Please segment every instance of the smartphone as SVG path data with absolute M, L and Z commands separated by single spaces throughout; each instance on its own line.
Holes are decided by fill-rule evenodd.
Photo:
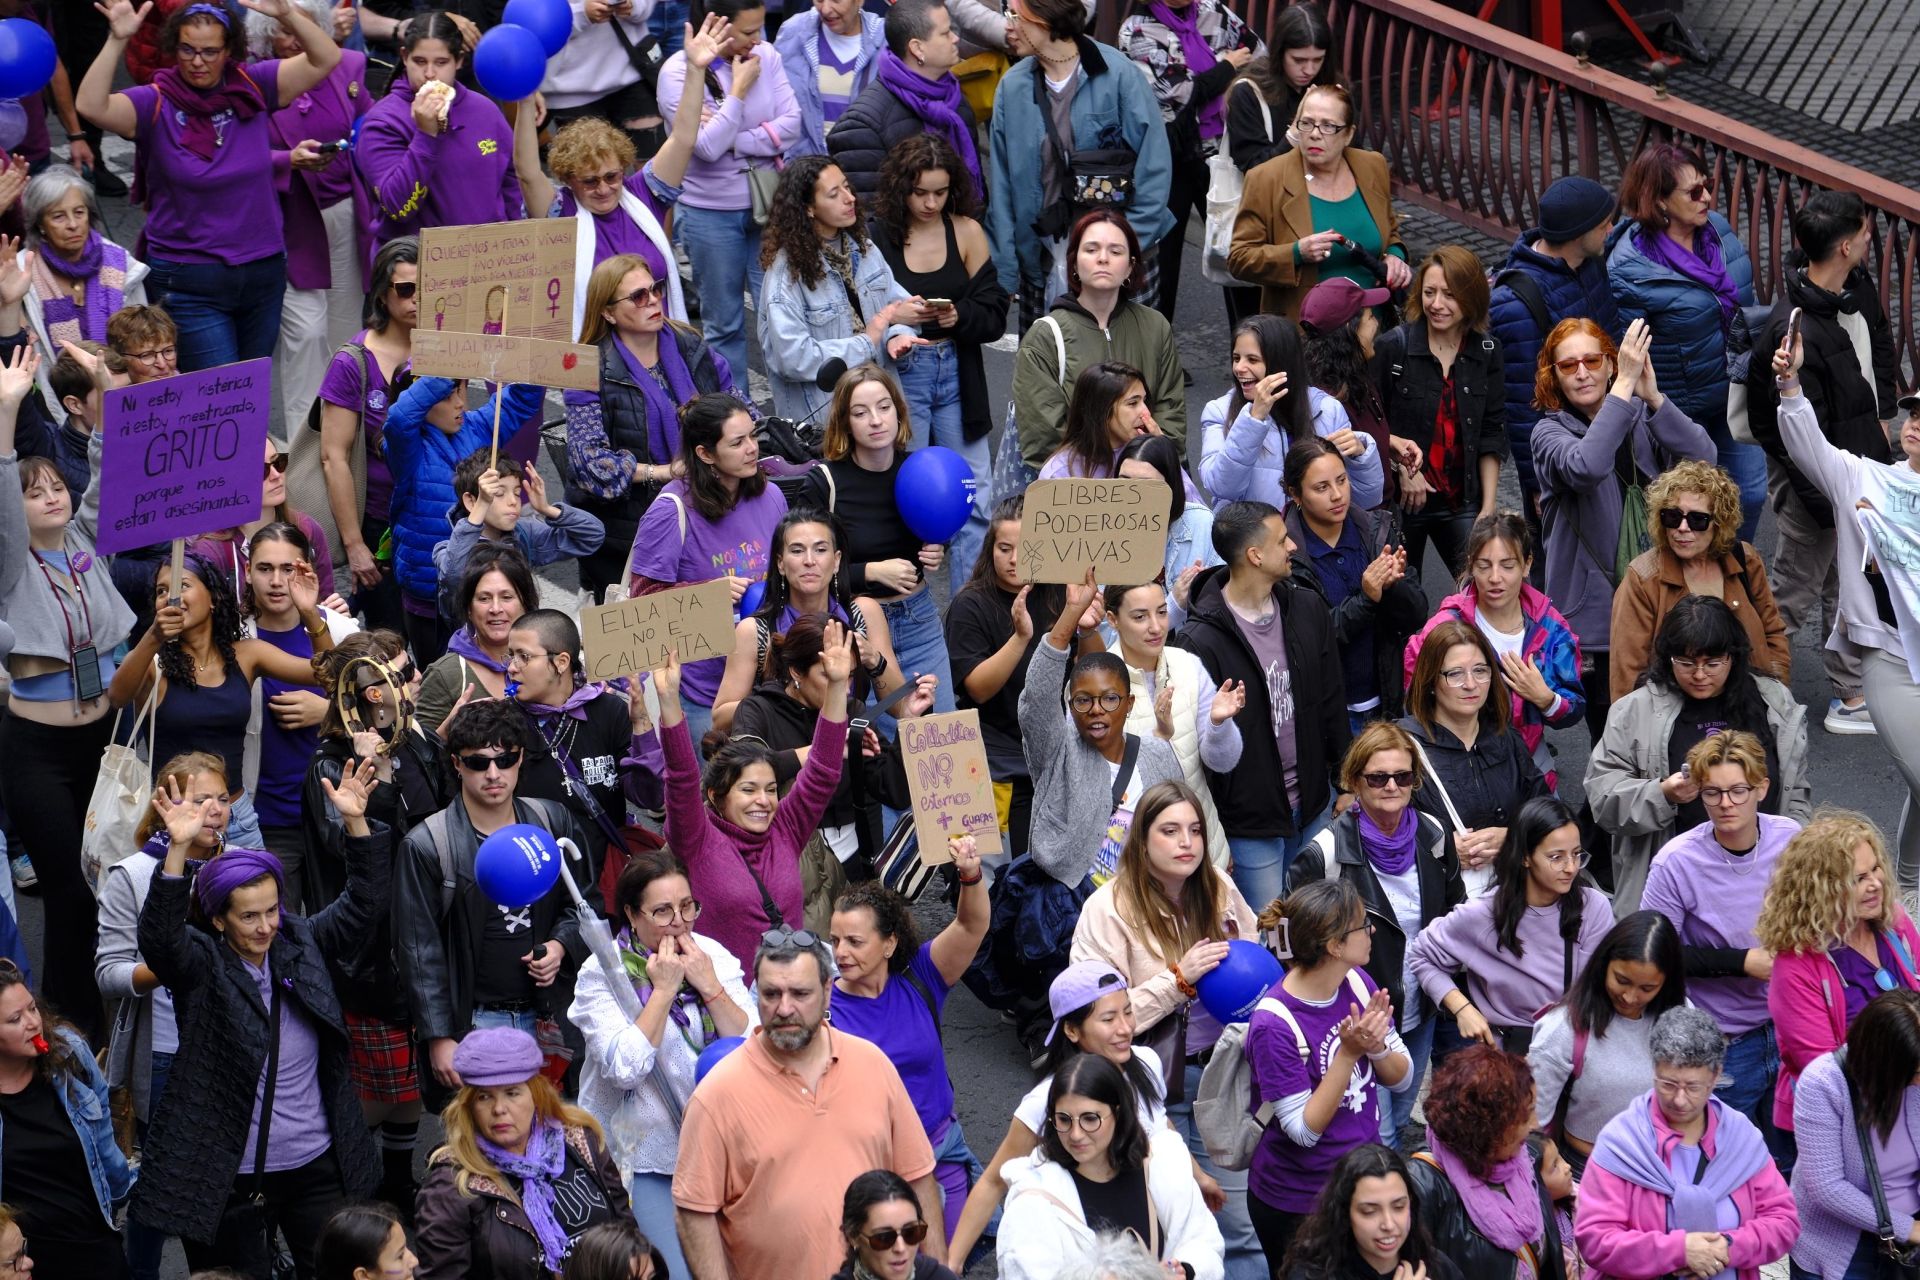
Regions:
M 325 155 L 338 153 L 348 148 L 350 144 L 346 139 L 320 143 L 317 149 L 319 154 Z
M 941 298 L 926 298 L 922 300 L 925 307 L 932 310 L 943 310 L 953 305 L 953 300 Z
M 1790 314 L 1785 336 L 1785 341 L 1790 351 L 1801 336 L 1801 330 L 1802 308 L 1794 307 Z
M 76 647 L 72 652 L 71 663 L 75 689 L 75 698 L 78 703 L 89 703 L 101 697 L 105 693 L 96 646 L 88 643 Z

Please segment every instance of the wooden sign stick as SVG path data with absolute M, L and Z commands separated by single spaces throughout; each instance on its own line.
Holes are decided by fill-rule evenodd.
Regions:
M 500 425 L 504 387 L 497 379 L 498 360 L 497 355 L 491 363 L 489 380 L 493 388 L 493 407 L 492 438 L 489 463 L 489 474 L 496 469 L 499 449 Z
M 174 538 L 171 542 L 171 586 L 169 604 L 178 605 L 181 599 L 185 549 L 185 538 Z

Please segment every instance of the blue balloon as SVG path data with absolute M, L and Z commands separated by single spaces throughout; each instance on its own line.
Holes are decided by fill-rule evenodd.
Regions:
M 956 451 L 940 446 L 930 446 L 912 453 L 900 467 L 894 492 L 901 517 L 915 535 L 927 543 L 946 543 L 964 527 L 973 509 L 977 480 L 968 464 Z
M 473 56 L 474 75 L 486 93 L 497 100 L 518 102 L 529 97 L 538 90 L 544 78 L 548 54 L 540 38 L 532 31 L 516 25 L 499 25 L 486 32 L 481 38 Z
M 699 1054 L 696 1061 L 695 1076 L 696 1085 L 703 1080 L 716 1064 L 745 1043 L 744 1038 L 739 1036 L 720 1037 L 709 1043 Z
M 572 12 L 565 0 L 508 0 L 502 15 L 501 22 L 526 28 L 538 37 L 548 57 L 556 56 L 567 43 L 572 33 Z
M 1217 967 L 1194 984 L 1204 1008 L 1223 1024 L 1247 1021 L 1256 1005 L 1282 976 L 1282 966 L 1272 952 L 1259 943 L 1244 939 L 1234 939 L 1228 942 L 1229 953 Z
M 30 19 L 16 17 L 0 21 L 0 98 L 20 99 L 39 93 L 50 81 L 55 71 L 57 56 L 53 39 L 46 29 Z
M 482 893 L 491 901 L 501 906 L 516 910 L 540 899 L 553 887 L 559 877 L 563 853 L 553 835 L 543 828 L 529 824 L 512 824 L 495 831 L 482 842 L 476 854 L 474 878 Z
M 750 583 L 737 607 L 737 616 L 743 619 L 749 617 L 757 611 L 764 601 L 766 590 L 766 581 L 762 579 Z

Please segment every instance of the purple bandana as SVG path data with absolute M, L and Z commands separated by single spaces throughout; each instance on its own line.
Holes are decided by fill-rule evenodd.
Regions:
M 224 910 L 234 891 L 265 876 L 271 876 L 284 893 L 285 874 L 283 866 L 276 856 L 264 850 L 237 848 L 226 848 L 202 866 L 194 882 L 194 892 L 208 917 L 218 916 Z
M 666 327 L 658 335 L 659 370 L 666 380 L 666 386 L 642 365 L 627 345 L 616 336 L 612 342 L 647 403 L 649 456 L 654 459 L 673 459 L 679 452 L 678 410 L 680 406 L 692 400 L 697 391 L 671 327 Z
M 558 1122 L 536 1115 L 524 1155 L 517 1155 L 476 1134 L 478 1150 L 503 1173 L 519 1180 L 521 1203 L 546 1258 L 548 1269 L 558 1274 L 565 1266 L 571 1241 L 557 1219 L 553 1180 L 564 1171 L 566 1151 L 565 1133 Z
M 1379 872 L 1392 876 L 1402 876 L 1414 866 L 1419 823 L 1417 815 L 1411 807 L 1402 812 L 1398 826 L 1392 834 L 1384 833 L 1362 806 L 1356 806 L 1362 846 L 1373 865 Z

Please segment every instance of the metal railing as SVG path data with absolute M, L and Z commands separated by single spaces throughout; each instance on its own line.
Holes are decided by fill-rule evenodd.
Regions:
M 1395 196 L 1505 239 L 1534 224 L 1540 192 L 1556 177 L 1581 173 L 1615 188 L 1629 159 L 1651 140 L 1671 140 L 1698 150 L 1707 161 L 1717 207 L 1728 217 L 1752 256 L 1760 300 L 1772 299 L 1784 270 L 1792 211 L 1816 188 L 1852 190 L 1868 204 L 1874 228 L 1868 258 L 1893 325 L 1902 388 L 1920 383 L 1920 317 L 1916 317 L 1916 236 L 1920 236 L 1920 193 L 1757 129 L 1428 0 L 1326 0 L 1345 74 L 1356 98 L 1359 128 L 1354 143 L 1383 152 L 1389 161 Z M 1268 33 L 1285 0 L 1229 0 L 1257 32 Z

